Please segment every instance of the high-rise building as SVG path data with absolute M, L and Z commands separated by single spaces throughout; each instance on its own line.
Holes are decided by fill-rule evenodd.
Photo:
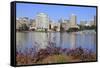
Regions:
M 72 14 L 70 20 L 70 28 L 79 28 L 79 26 L 77 24 L 77 16 L 74 14 Z
M 96 27 L 96 16 L 94 16 L 94 24 Z
M 38 13 L 36 17 L 36 28 L 39 29 L 44 29 L 48 30 L 49 28 L 49 18 L 47 14 L 43 13 Z
M 77 19 L 76 15 L 72 14 L 70 20 L 70 26 L 75 26 L 76 24 Z
M 93 25 L 96 26 L 96 16 L 93 16 L 93 19 L 90 20 L 90 25 L 93 26 Z

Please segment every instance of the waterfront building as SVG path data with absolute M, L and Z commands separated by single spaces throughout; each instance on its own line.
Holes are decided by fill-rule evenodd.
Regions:
M 50 22 L 49 26 L 50 25 L 49 29 L 51 32 L 54 28 L 55 24 L 53 22 Z
M 93 26 L 94 24 L 94 20 L 90 20 L 90 25 Z
M 41 29 L 44 30 L 48 31 L 49 29 L 49 18 L 47 14 L 43 13 L 38 13 L 36 16 L 36 27 L 38 31 L 38 29 L 41 30 Z
M 30 22 L 28 18 L 29 17 L 19 17 L 21 18 L 17 18 L 16 21 L 16 29 L 19 30 L 26 30 L 26 27 L 28 29 L 29 28 L 29 24 Z
M 76 25 L 77 17 L 76 15 L 72 14 L 70 20 L 70 26 L 75 26 Z
M 61 19 L 59 21 L 61 24 L 61 29 L 62 27 L 64 31 L 68 30 L 70 27 L 70 21 L 69 20 Z
M 29 24 L 30 22 L 28 18 L 28 17 L 20 17 L 19 20 L 21 24 L 26 24 L 29 28 Z
M 96 26 L 96 16 L 93 17 L 94 21 L 94 25 Z
M 80 25 L 82 26 L 86 26 L 87 22 L 88 21 L 80 21 Z
M 56 23 L 55 24 L 54 29 L 56 29 L 56 31 L 60 31 L 60 23 L 58 22 Z
M 92 26 L 96 26 L 96 16 L 93 16 L 93 19 L 90 20 L 90 25 Z
M 16 30 L 19 30 L 22 25 L 21 24 L 18 19 L 17 21 L 16 19 Z
M 36 26 L 36 20 L 34 19 L 30 19 L 30 28 L 28 29 L 32 30 L 36 30 L 37 29 Z
M 60 31 L 60 23 L 58 22 L 50 22 L 50 27 L 49 31 Z
M 70 18 L 70 28 L 79 28 L 79 26 L 77 24 L 77 16 L 74 14 L 72 14 Z

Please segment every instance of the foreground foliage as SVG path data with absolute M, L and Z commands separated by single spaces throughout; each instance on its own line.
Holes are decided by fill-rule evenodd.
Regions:
M 96 61 L 96 54 L 90 50 L 82 48 L 83 47 L 79 47 L 74 49 L 70 49 L 66 48 L 56 47 L 54 43 L 49 43 L 49 46 L 43 49 L 41 49 L 37 50 L 36 47 L 31 48 L 29 49 L 25 49 L 25 51 L 24 52 L 20 51 L 17 51 L 16 58 L 17 64 L 20 65 L 35 64 L 43 64 L 54 63 L 58 63 L 73 62 L 88 61 Z

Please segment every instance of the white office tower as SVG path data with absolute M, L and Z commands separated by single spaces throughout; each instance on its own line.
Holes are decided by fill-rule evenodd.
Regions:
M 36 24 L 37 30 L 40 29 L 48 30 L 49 28 L 49 18 L 47 14 L 43 13 L 38 13 L 36 17 Z

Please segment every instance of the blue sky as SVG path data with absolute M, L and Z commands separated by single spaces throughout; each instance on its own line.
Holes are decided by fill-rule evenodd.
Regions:
M 37 13 L 42 12 L 48 14 L 48 16 L 49 16 L 51 20 L 56 21 L 57 21 L 61 18 L 68 19 L 70 18 L 71 14 L 75 14 L 77 17 L 77 23 L 80 23 L 81 20 L 85 20 L 88 21 L 94 18 L 92 17 L 96 15 L 96 8 L 94 7 L 86 7 L 72 6 L 68 6 L 54 5 L 39 4 L 35 4 L 23 3 L 17 3 L 16 6 L 16 14 L 17 18 L 22 17 L 28 17 L 32 19 L 35 19 Z

